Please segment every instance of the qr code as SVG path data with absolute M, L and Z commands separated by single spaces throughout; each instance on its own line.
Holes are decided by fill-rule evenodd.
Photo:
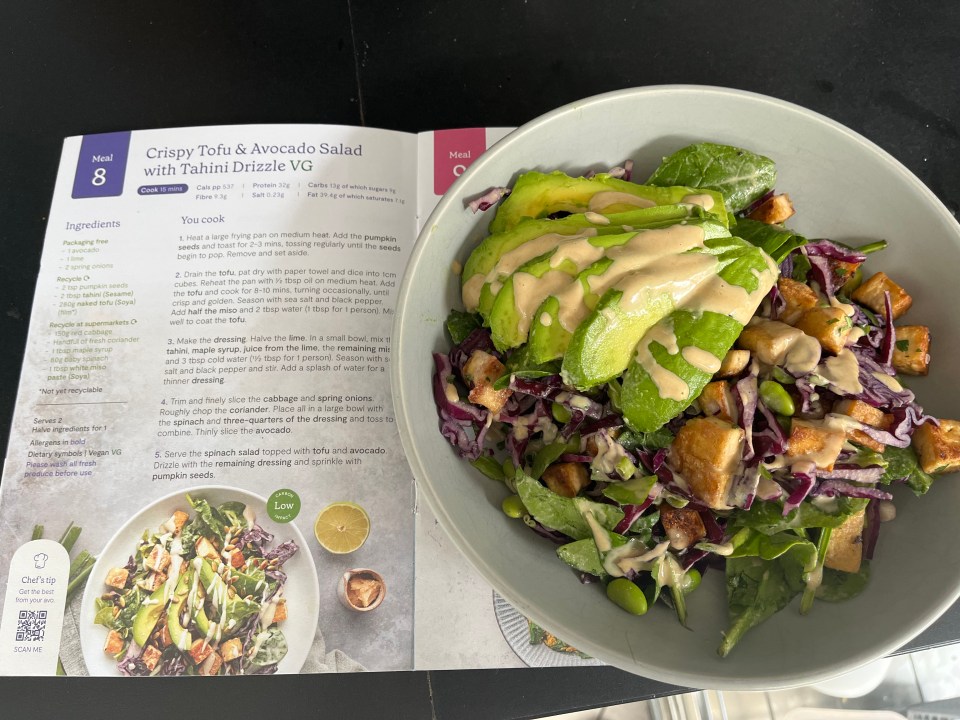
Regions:
M 18 615 L 16 631 L 16 641 L 21 642 L 43 642 L 47 619 L 47 611 L 43 610 L 35 611 L 21 610 Z

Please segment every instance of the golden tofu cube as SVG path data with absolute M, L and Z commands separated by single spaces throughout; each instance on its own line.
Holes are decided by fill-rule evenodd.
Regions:
M 855 573 L 859 571 L 862 559 L 863 535 L 865 516 L 865 510 L 861 510 L 850 516 L 839 526 L 832 530 L 824 560 L 824 566 L 836 570 L 851 573 Z
M 223 660 L 226 662 L 233 660 L 240 657 L 242 653 L 242 641 L 238 638 L 233 638 L 221 644 L 219 650 Z
M 107 654 L 115 656 L 119 654 L 124 648 L 125 643 L 121 635 L 115 630 L 110 630 L 108 633 L 103 650 Z
M 177 509 L 170 518 L 165 522 L 163 527 L 175 535 L 179 534 L 189 518 L 188 514 L 185 512 Z
M 787 193 L 771 196 L 746 216 L 749 218 L 767 224 L 781 224 L 795 214 L 795 210 Z
M 869 308 L 882 317 L 886 317 L 885 304 L 885 292 L 890 292 L 893 320 L 901 317 L 912 306 L 912 298 L 906 291 L 892 280 L 884 272 L 877 272 L 857 288 L 852 294 L 852 299 Z
M 738 375 L 746 369 L 750 362 L 751 355 L 749 350 L 735 349 L 730 349 L 722 360 L 719 370 L 714 375 L 715 378 L 726 378 Z
M 501 410 L 512 393 L 508 388 L 496 390 L 492 387 L 493 383 L 505 373 L 505 366 L 494 356 L 482 350 L 475 350 L 463 367 L 463 378 L 471 387 L 468 398 L 472 403 L 482 405 L 495 414 Z
M 794 419 L 791 425 L 791 430 L 785 455 L 793 461 L 807 460 L 813 462 L 817 468 L 825 470 L 832 470 L 835 462 L 841 451 L 846 438 L 845 433 L 841 430 L 811 421 Z
M 823 349 L 836 356 L 842 350 L 852 329 L 852 324 L 849 318 L 842 309 L 828 306 L 812 308 L 804 311 L 794 325 L 806 334 L 817 339 Z
M 675 508 L 663 502 L 660 506 L 660 520 L 667 538 L 670 542 L 672 548 L 676 550 L 683 550 L 693 545 L 707 535 L 706 530 L 699 512 L 691 507 Z
M 729 423 L 735 423 L 738 415 L 738 411 L 729 387 L 728 383 L 722 380 L 717 380 L 709 383 L 705 386 L 698 399 L 700 407 L 705 415 L 716 416 Z
M 213 652 L 213 648 L 207 640 L 203 638 L 199 638 L 193 642 L 188 652 L 189 655 L 194 664 L 200 664 Z
M 170 564 L 171 560 L 171 555 L 161 544 L 155 544 L 148 555 L 144 559 L 143 563 L 145 568 L 158 572 L 164 572 Z
M 835 269 L 835 273 L 838 284 L 842 287 L 852 279 L 857 270 L 862 264 L 861 262 L 852 262 L 837 260 L 833 260 L 832 263 Z
M 157 639 L 160 646 L 166 648 L 172 644 L 172 638 L 164 618 L 162 617 L 163 624 L 159 631 Z
M 141 659 L 147 668 L 151 671 L 155 669 L 161 657 L 162 653 L 159 649 L 151 645 L 147 645 L 143 650 L 141 654 Z
M 833 412 L 848 416 L 864 424 L 884 430 L 888 429 L 892 420 L 891 416 L 864 402 L 856 399 L 847 398 L 834 403 Z M 854 428 L 844 430 L 847 438 L 854 442 L 869 448 L 877 452 L 883 452 L 885 445 L 871 437 L 861 430 Z
M 127 580 L 129 576 L 129 571 L 125 568 L 111 568 L 108 572 L 105 580 L 105 584 L 116 589 L 123 589 L 126 585 Z
M 210 540 L 202 536 L 197 539 L 195 544 L 196 554 L 209 560 L 219 560 L 219 553 L 217 548 Z
M 285 597 L 277 603 L 273 618 L 273 623 L 278 623 L 283 621 L 288 618 L 287 611 L 287 603 Z
M 778 365 L 796 358 L 801 360 L 805 369 L 813 369 L 820 360 L 820 347 L 812 338 L 808 338 L 801 330 L 779 321 L 759 320 L 755 318 L 743 330 L 737 340 L 737 347 L 753 352 L 761 362 L 770 365 Z
M 727 498 L 733 478 L 741 463 L 744 434 L 742 429 L 715 417 L 695 417 L 686 423 L 677 434 L 670 449 L 670 456 L 673 464 L 685 480 L 692 494 L 709 507 L 716 509 L 728 508 Z
M 199 663 L 198 674 L 202 676 L 214 676 L 218 674 L 223 664 L 223 659 L 220 654 L 216 652 L 207 655 L 203 663 Z
M 778 290 L 785 302 L 785 307 L 778 319 L 786 324 L 793 325 L 805 311 L 817 307 L 819 299 L 815 291 L 806 284 L 787 277 L 781 277 L 777 283 Z
M 589 474 L 585 465 L 575 462 L 563 462 L 550 465 L 543 473 L 542 480 L 549 489 L 558 495 L 570 498 L 576 497 L 579 492 L 590 483 Z
M 166 582 L 167 576 L 165 573 L 151 571 L 144 577 L 136 581 L 135 585 L 148 592 L 152 592 L 156 590 Z
M 930 423 L 924 423 L 915 430 L 912 440 L 912 444 L 917 453 L 921 467 L 927 473 L 951 472 L 960 469 L 960 421 L 949 419 L 939 419 L 939 428 Z
M 892 361 L 893 367 L 897 372 L 909 375 L 927 375 L 930 361 L 930 329 L 925 326 L 913 325 L 915 326 L 903 326 L 895 328 L 896 337 Z

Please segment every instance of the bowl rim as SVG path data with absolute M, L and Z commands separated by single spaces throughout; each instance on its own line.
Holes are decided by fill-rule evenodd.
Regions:
M 419 265 L 425 252 L 426 240 L 439 217 L 450 211 L 452 205 L 463 204 L 463 187 L 512 145 L 557 117 L 583 107 L 618 101 L 626 97 L 642 97 L 677 95 L 707 95 L 764 104 L 825 126 L 828 131 L 841 134 L 884 163 L 903 181 L 911 185 L 951 228 L 960 246 L 960 226 L 941 200 L 900 161 L 864 136 L 833 119 L 795 103 L 755 92 L 719 86 L 690 84 L 664 84 L 621 89 L 595 95 L 564 104 L 523 124 L 490 147 L 451 185 L 424 223 L 408 260 L 398 293 L 391 342 L 391 393 L 401 441 L 414 478 L 426 477 L 429 464 L 414 442 L 412 428 L 418 419 L 409 416 L 401 374 L 401 354 L 400 339 L 409 323 L 416 322 L 402 311 L 415 288 L 409 269 Z M 949 595 L 926 612 L 910 619 L 895 638 L 874 642 L 869 648 L 850 656 L 840 666 L 825 658 L 825 669 L 800 675 L 779 673 L 757 679 L 677 672 L 636 660 L 620 662 L 586 637 L 572 630 L 567 639 L 589 654 L 620 669 L 658 681 L 689 687 L 753 691 L 791 688 L 826 680 L 859 668 L 881 657 L 891 654 L 929 627 L 960 598 L 960 582 Z M 449 513 L 442 505 L 431 484 L 416 479 L 416 493 L 425 497 L 444 531 L 464 557 L 494 589 L 538 624 L 546 616 L 517 596 L 490 562 L 474 550 Z

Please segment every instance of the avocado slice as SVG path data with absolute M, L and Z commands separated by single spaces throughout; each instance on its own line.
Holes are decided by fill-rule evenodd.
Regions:
M 733 345 L 748 319 L 776 281 L 778 274 L 777 266 L 763 251 L 738 238 L 712 239 L 705 243 L 710 250 L 718 253 L 720 268 L 718 279 L 728 286 L 738 286 L 750 293 L 748 305 L 728 314 L 695 308 L 696 301 L 689 302 L 687 307 L 677 310 L 661 321 L 651 335 L 642 339 L 624 376 L 620 402 L 627 426 L 637 432 L 653 432 L 684 410 L 701 392 L 716 371 L 709 362 L 719 363 Z M 710 293 L 715 280 L 705 282 L 701 292 Z M 676 346 L 667 348 L 660 340 L 667 336 Z
M 685 359 L 683 352 L 686 347 L 697 348 L 721 359 L 733 345 L 743 328 L 738 321 L 726 315 L 708 311 L 676 310 L 658 323 L 658 327 L 677 338 L 676 348 L 668 348 L 655 340 L 646 348 L 658 367 L 653 371 L 662 379 L 665 372 L 673 387 L 679 386 L 686 394 L 681 397 L 662 397 L 661 392 L 670 395 L 650 373 L 645 363 L 632 359 L 622 380 L 621 407 L 626 424 L 636 432 L 654 432 L 690 405 L 711 379 L 713 374 L 693 365 Z M 642 347 L 649 338 L 644 338 L 640 343 Z
M 133 640 L 141 647 L 145 645 L 157 624 L 166 607 L 167 601 L 164 584 L 149 596 L 141 605 L 136 614 L 132 627 Z
M 181 575 L 167 610 L 167 626 L 173 645 L 182 651 L 186 651 L 191 647 L 192 639 L 190 631 L 183 627 L 180 621 L 180 614 L 192 583 L 192 579 L 196 571 L 192 566 L 188 566 L 187 570 Z
M 564 303 L 555 295 L 550 295 L 532 316 L 527 343 L 530 359 L 537 364 L 543 363 L 562 357 L 569 347 L 575 330 L 568 330 L 561 321 L 560 313 L 561 305 L 571 301 L 570 298 L 564 298 Z M 578 276 L 583 292 L 583 311 L 585 320 L 587 311 L 594 310 L 600 297 L 591 290 L 589 279 L 591 275 L 602 275 L 610 271 L 613 278 L 617 273 L 617 268 L 611 268 L 615 260 L 606 257 L 583 270 Z M 730 236 L 725 227 L 712 219 L 690 219 L 679 222 L 702 227 L 706 240 Z M 624 244 L 624 236 L 613 235 L 594 238 L 591 242 L 606 249 Z M 637 231 L 642 232 L 668 227 L 678 223 L 674 221 L 655 224 Z M 627 242 L 637 233 L 625 237 Z
M 536 316 L 532 313 L 550 296 L 559 294 L 578 281 L 578 274 L 602 261 L 605 248 L 624 244 L 638 233 L 630 232 L 605 236 L 601 238 L 572 236 L 553 245 L 551 249 L 521 266 L 504 281 L 493 302 L 488 319 L 494 345 L 502 351 L 522 344 L 527 341 L 529 328 Z M 522 303 L 529 315 L 525 316 L 519 304 L 516 291 L 518 282 L 524 287 Z M 536 279 L 533 289 L 528 287 L 532 279 Z
M 639 207 L 680 204 L 688 197 L 706 195 L 712 199 L 713 204 L 709 211 L 728 227 L 730 220 L 721 194 L 712 190 L 683 187 L 660 187 L 639 184 L 614 178 L 607 174 L 598 174 L 588 178 L 574 178 L 560 171 L 544 173 L 534 171 L 522 174 L 515 183 L 510 194 L 498 207 L 497 213 L 489 228 L 490 233 L 504 232 L 515 227 L 523 220 L 529 218 L 543 218 L 557 212 L 583 213 L 593 209 L 604 214 L 623 212 Z M 589 207 L 591 199 L 601 192 L 622 193 L 621 198 L 611 195 L 609 199 L 621 201 L 594 208 Z

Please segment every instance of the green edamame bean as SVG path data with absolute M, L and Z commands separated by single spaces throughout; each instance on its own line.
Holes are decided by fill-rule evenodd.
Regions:
M 554 402 L 551 406 L 551 412 L 554 419 L 561 423 L 566 423 L 570 421 L 572 417 L 571 411 L 566 407 L 561 404 Z
M 609 599 L 624 610 L 635 615 L 642 615 L 646 613 L 648 608 L 647 600 L 642 590 L 635 584 L 626 578 L 616 578 L 607 585 L 606 592 Z
M 503 511 L 508 517 L 515 518 L 522 518 L 527 512 L 527 511 L 519 495 L 511 495 L 504 499 L 501 506 Z
M 691 568 L 685 572 L 687 580 L 683 590 L 684 594 L 688 594 L 694 591 L 700 584 L 702 577 L 700 572 L 695 568 Z
M 783 387 L 778 382 L 771 380 L 766 380 L 760 383 L 759 392 L 760 398 L 769 409 L 778 414 L 788 416 L 792 416 L 795 411 L 794 403 L 792 398 Z

